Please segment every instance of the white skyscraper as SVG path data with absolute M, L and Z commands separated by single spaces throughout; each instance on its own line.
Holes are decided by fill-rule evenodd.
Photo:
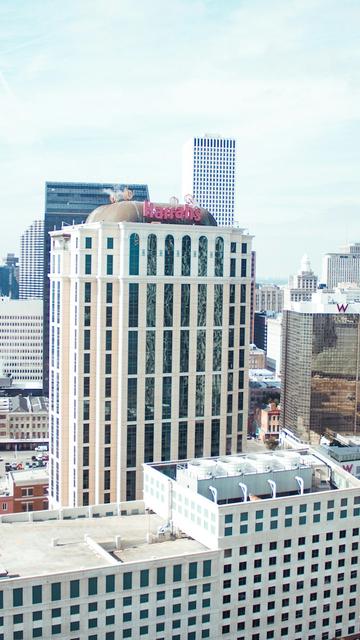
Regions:
M 232 226 L 234 222 L 235 204 L 235 175 L 236 153 L 236 141 L 232 138 L 224 138 L 219 135 L 206 135 L 202 137 L 194 137 L 185 144 L 183 150 L 183 164 L 182 185 L 183 195 L 192 194 L 200 206 L 206 208 L 215 218 L 218 224 Z
M 342 248 L 339 253 L 330 253 L 325 255 L 323 259 L 323 267 L 322 282 L 327 285 L 328 288 L 331 289 L 343 283 L 349 284 L 352 283 L 360 285 L 360 243 L 354 243 Z
M 246 431 L 248 394 L 247 375 L 249 331 L 251 236 L 236 228 L 218 228 L 212 216 L 203 209 L 189 205 L 163 205 L 131 201 L 99 207 L 88 218 L 86 224 L 51 232 L 50 307 L 50 490 L 52 505 L 83 505 L 142 497 L 142 463 L 156 460 L 221 455 L 241 452 Z
M 33 387 L 42 388 L 42 368 L 43 312 L 41 300 L 14 300 L 3 298 L 0 301 L 0 372 L 6 376 L 10 376 L 15 384 L 28 385 Z
M 35 220 L 26 230 L 21 237 L 20 275 L 19 278 L 19 299 L 36 298 L 43 298 L 44 268 L 44 220 Z

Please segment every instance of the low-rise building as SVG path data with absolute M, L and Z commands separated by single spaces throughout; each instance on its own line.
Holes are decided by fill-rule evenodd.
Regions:
M 0 539 L 1 565 L 0 605 L 4 638 L 12 638 L 15 630 L 24 638 L 93 638 L 111 640 L 126 638 L 145 638 L 195 640 L 202 638 L 247 640 L 252 639 L 331 640 L 335 638 L 359 639 L 358 557 L 360 510 L 360 481 L 311 449 L 144 465 L 144 501 L 121 503 L 1 516 Z M 26 552 L 19 554 L 19 539 Z
M 33 468 L 35 469 L 12 471 L 6 474 L 3 470 L 0 480 L 0 513 L 17 513 L 43 510 L 48 509 L 48 485 L 49 483 L 48 472 L 46 468 Z
M 11 396 L 13 397 L 0 397 L 0 448 L 11 449 L 15 447 L 18 449 L 32 449 L 40 443 L 48 442 L 49 437 L 48 422 L 48 398 L 43 396 L 35 397 Z
M 264 369 L 266 365 L 266 355 L 264 350 L 260 349 L 254 344 L 250 344 L 249 353 L 249 369 Z
M 279 435 L 280 423 L 280 406 L 273 402 L 266 407 L 261 410 L 260 425 L 260 429 L 258 435 L 263 442 L 270 439 L 278 439 Z

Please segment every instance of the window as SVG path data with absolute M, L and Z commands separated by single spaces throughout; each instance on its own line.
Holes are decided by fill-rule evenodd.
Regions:
M 157 568 L 157 583 L 158 585 L 162 584 L 166 584 L 165 583 L 166 574 L 165 567 L 159 567 L 161 568 Z
M 203 236 L 199 237 L 198 254 L 198 276 L 207 276 L 207 261 L 208 243 L 207 238 Z
M 191 238 L 187 235 L 182 238 L 182 252 L 181 275 L 183 276 L 191 276 Z
M 224 242 L 222 238 L 218 237 L 217 236 L 215 243 L 215 262 L 214 275 L 217 277 L 223 277 L 223 271 L 224 249 Z
M 113 255 L 107 255 L 106 260 L 106 274 L 109 275 L 113 275 Z
M 61 583 L 59 582 L 55 583 L 52 583 L 51 586 L 51 600 L 54 601 L 61 600 Z
M 129 283 L 129 314 L 128 323 L 129 327 L 138 327 L 138 297 L 139 285 L 136 283 Z
M 174 275 L 174 239 L 172 235 L 168 235 L 165 239 L 165 275 Z
M 149 234 L 147 241 L 147 275 L 157 275 L 157 237 L 153 234 Z
M 92 267 L 91 261 L 92 257 L 91 254 L 85 254 L 85 274 L 87 275 L 91 274 L 91 265 Z
M 38 604 L 42 603 L 42 587 L 41 585 L 37 585 L 32 587 L 32 603 L 34 604 Z
M 123 589 L 125 590 L 132 589 L 132 573 L 130 572 L 125 572 L 123 575 Z
M 97 578 L 95 577 L 93 577 L 88 579 L 88 595 L 96 595 L 98 590 L 97 585 Z
M 115 575 L 107 575 L 106 578 L 106 593 L 114 592 L 115 590 Z
M 129 241 L 129 275 L 139 275 L 139 236 L 135 233 L 131 233 Z
M 107 237 L 107 249 L 113 249 L 114 244 L 113 242 L 113 238 L 111 237 Z

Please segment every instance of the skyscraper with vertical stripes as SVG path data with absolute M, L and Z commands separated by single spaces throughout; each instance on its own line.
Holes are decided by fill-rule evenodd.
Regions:
M 206 134 L 202 137 L 194 137 L 185 143 L 183 150 L 182 195 L 192 194 L 199 205 L 207 209 L 215 218 L 219 226 L 230 226 L 234 225 L 235 200 L 236 141 L 232 138 L 224 138 L 219 135 Z
M 44 220 L 35 220 L 24 232 L 21 237 L 21 249 L 19 271 L 19 299 L 33 298 L 42 299 L 43 295 L 43 281 L 44 259 Z

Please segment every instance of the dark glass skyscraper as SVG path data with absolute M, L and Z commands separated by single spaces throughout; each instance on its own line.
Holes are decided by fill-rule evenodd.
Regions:
M 133 199 L 139 201 L 149 200 L 148 186 L 143 184 L 87 183 L 57 182 L 47 182 L 45 188 L 45 211 L 44 234 L 44 282 L 43 305 L 44 314 L 43 319 L 43 386 L 44 394 L 48 396 L 49 373 L 48 375 L 49 359 L 49 282 L 48 278 L 50 255 L 50 240 L 49 231 L 60 229 L 65 225 L 81 224 L 96 207 L 109 203 L 109 192 L 113 191 L 120 192 L 126 189 L 133 191 Z
M 360 313 L 344 313 L 340 310 L 336 313 L 309 313 L 293 311 L 284 311 L 283 320 L 282 373 L 283 382 L 281 402 L 282 408 L 282 427 L 289 428 L 304 441 L 318 442 L 321 435 L 328 433 L 357 433 L 360 429 L 360 389 L 359 384 L 360 362 Z

